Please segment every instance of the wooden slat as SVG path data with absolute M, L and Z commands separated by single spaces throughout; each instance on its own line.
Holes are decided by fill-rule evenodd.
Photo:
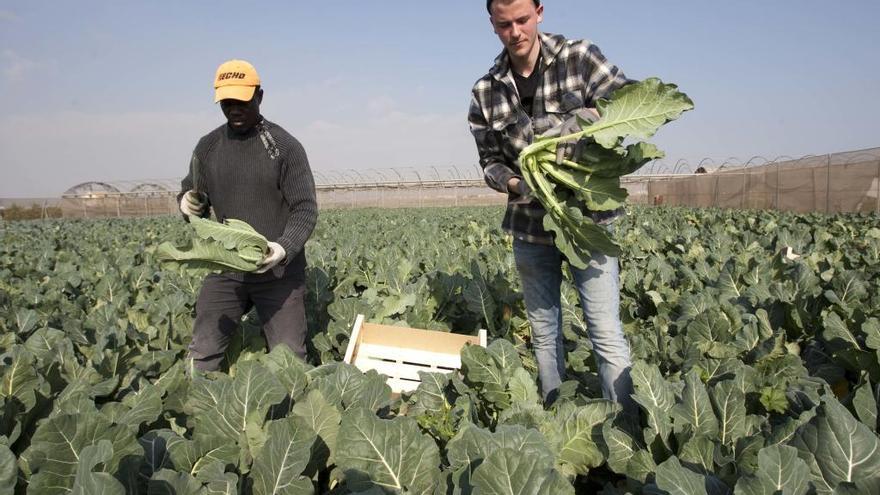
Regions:
M 463 346 L 467 343 L 480 346 L 479 336 L 472 336 L 402 327 L 364 323 L 361 330 L 361 342 L 363 343 L 391 345 L 411 349 L 450 354 L 458 354 Z
M 450 354 L 435 352 L 417 350 L 409 348 L 404 348 L 396 346 L 361 343 L 358 349 L 358 357 L 362 357 L 371 359 L 390 360 L 397 362 L 403 362 L 417 364 L 423 364 L 432 367 L 443 367 L 453 369 L 457 369 L 461 367 L 461 361 L 460 354 Z
M 396 378 L 407 379 L 420 381 L 419 372 L 450 373 L 456 370 L 443 369 L 392 362 L 370 359 L 365 359 L 359 356 L 355 363 L 356 366 L 363 371 L 374 370 L 389 377 Z
M 361 331 L 364 320 L 364 315 L 358 314 L 352 330 L 344 358 L 344 363 L 352 363 L 352 359 L 357 353 L 357 348 L 361 338 Z

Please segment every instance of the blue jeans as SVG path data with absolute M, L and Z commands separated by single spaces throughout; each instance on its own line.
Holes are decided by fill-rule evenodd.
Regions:
M 619 314 L 619 259 L 596 253 L 585 270 L 570 268 L 578 294 L 598 367 L 604 397 L 619 402 L 627 413 L 637 413 L 637 407 L 631 397 L 633 390 L 630 374 L 631 362 L 629 345 L 624 335 Z M 532 330 L 532 344 L 536 357 L 543 396 L 546 400 L 559 386 L 565 373 L 565 354 L 563 343 L 560 287 L 563 279 L 562 268 L 563 255 L 556 246 L 531 243 L 514 239 L 513 248 L 516 265 L 522 282 L 527 314 Z

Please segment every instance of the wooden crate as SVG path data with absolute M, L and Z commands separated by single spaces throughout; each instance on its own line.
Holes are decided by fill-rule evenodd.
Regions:
M 416 389 L 420 382 L 418 371 L 449 373 L 461 368 L 460 350 L 468 343 L 485 347 L 487 338 L 486 331 L 481 328 L 477 336 L 471 336 L 403 327 L 364 323 L 364 315 L 358 315 L 354 324 L 344 360 L 365 372 L 372 369 L 388 377 L 387 382 L 394 393 L 408 392 Z

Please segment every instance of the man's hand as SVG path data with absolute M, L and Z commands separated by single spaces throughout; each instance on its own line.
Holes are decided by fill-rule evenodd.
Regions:
M 197 216 L 199 217 L 203 215 L 207 206 L 207 196 L 201 193 L 198 193 L 192 190 L 188 190 L 183 196 L 180 203 L 180 210 L 184 215 L 191 216 Z
M 532 192 L 528 185 L 525 181 L 518 177 L 513 177 L 508 180 L 507 186 L 508 191 L 522 197 L 528 196 Z
M 580 122 L 585 121 L 591 123 L 596 122 L 600 118 L 598 112 L 593 108 L 582 108 L 575 111 L 564 121 L 560 124 L 544 133 L 544 136 L 558 137 L 576 133 L 582 130 Z M 572 160 L 577 154 L 577 144 L 580 140 L 576 141 L 569 141 L 558 143 L 556 149 L 557 156 L 556 161 L 557 165 L 564 160 Z
M 259 262 L 260 268 L 253 272 L 259 274 L 264 273 L 276 266 L 286 257 L 286 251 L 280 244 L 270 241 L 267 246 L 270 252 Z

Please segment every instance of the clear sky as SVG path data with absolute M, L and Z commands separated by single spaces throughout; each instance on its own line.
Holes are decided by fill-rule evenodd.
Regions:
M 245 58 L 255 64 L 266 88 L 262 113 L 301 140 L 315 170 L 359 169 L 392 167 L 473 166 L 478 157 L 465 120 L 471 86 L 489 68 L 500 49 L 481 0 L 408 1 L 184 1 L 80 0 L 76 1 L 0 0 L 0 197 L 56 196 L 77 182 L 179 177 L 185 174 L 192 148 L 201 136 L 222 123 L 222 114 L 212 101 L 212 79 L 217 65 L 228 58 Z M 880 26 L 880 2 L 873 0 L 838 1 L 792 0 L 719 2 L 706 0 L 601 2 L 589 0 L 546 0 L 543 31 L 592 40 L 632 79 L 656 76 L 679 85 L 696 102 L 696 109 L 663 129 L 652 141 L 667 152 L 668 162 L 737 157 L 817 154 L 880 146 Z

